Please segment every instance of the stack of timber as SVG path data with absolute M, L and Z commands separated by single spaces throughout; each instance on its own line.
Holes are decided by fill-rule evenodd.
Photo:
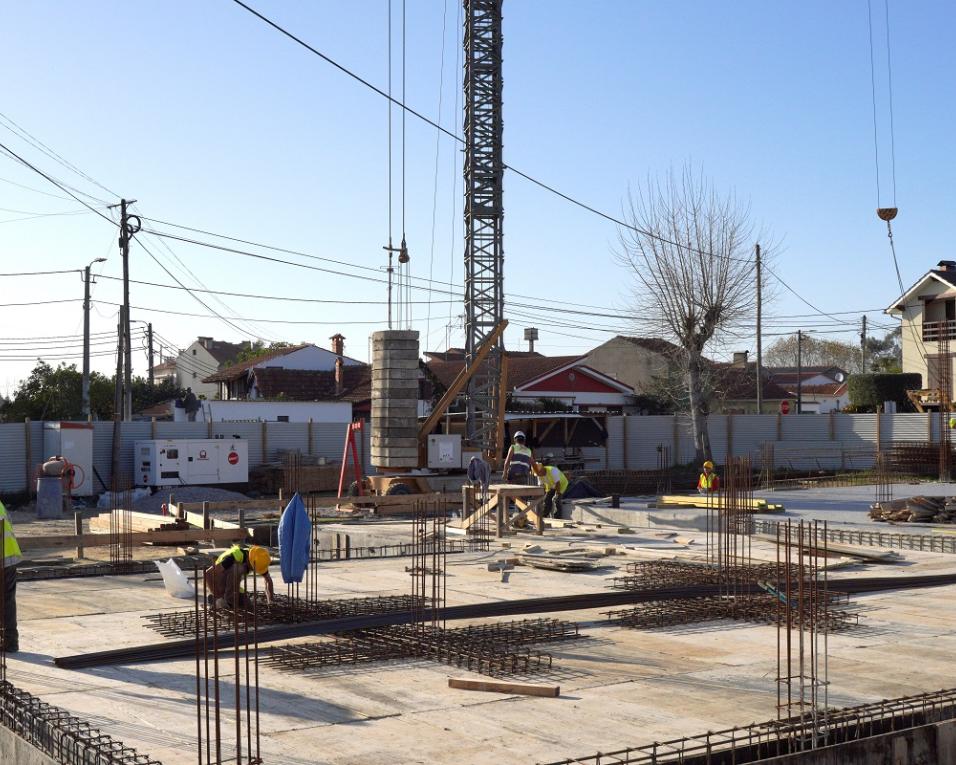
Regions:
M 667 495 L 658 497 L 654 505 L 659 508 L 674 507 L 689 507 L 703 509 L 722 509 L 722 498 L 718 496 L 710 497 L 699 495 Z M 756 513 L 770 513 L 783 512 L 785 508 L 782 504 L 769 502 L 762 498 L 755 498 L 745 503 L 741 498 L 737 500 L 738 509 Z
M 130 526 L 129 531 L 134 532 L 173 531 L 187 531 L 191 528 L 188 522 L 184 519 L 139 512 L 131 511 L 124 514 L 124 519 L 128 518 Z M 106 533 L 111 532 L 111 514 L 108 512 L 89 518 L 89 528 L 91 532 Z
M 921 496 L 875 503 L 871 507 L 869 515 L 873 520 L 888 522 L 947 523 L 956 523 L 956 498 Z

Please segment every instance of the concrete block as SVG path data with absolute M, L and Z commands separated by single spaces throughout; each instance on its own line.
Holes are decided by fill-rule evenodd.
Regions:
M 417 454 L 418 444 L 417 438 L 413 437 L 388 437 L 380 438 L 373 435 L 371 444 L 373 452 L 377 452 L 383 449 L 415 449 Z
M 411 416 L 401 416 L 389 415 L 387 410 L 380 410 L 377 414 L 373 412 L 373 430 L 380 429 L 385 429 L 389 430 L 396 429 L 407 429 L 416 433 L 419 425 L 417 417 Z
M 400 458 L 396 457 L 382 458 L 378 458 L 372 457 L 372 465 L 377 468 L 385 470 L 404 468 L 415 468 L 419 466 L 417 457 L 413 458 Z
M 389 403 L 400 408 L 404 407 L 408 413 L 415 413 L 417 416 L 417 389 L 413 388 L 402 388 L 396 389 L 392 387 L 382 387 L 378 384 L 373 384 L 371 394 L 372 400 L 381 399 L 383 403 Z
M 382 412 L 382 408 L 393 410 L 397 416 L 400 414 L 407 416 L 409 411 L 413 415 L 417 416 L 418 398 L 413 396 L 382 396 L 380 391 L 377 395 L 373 388 L 372 396 L 373 406 L 373 417 L 375 414 L 375 409 L 377 405 Z
M 391 459 L 392 458 L 414 458 L 417 463 L 418 457 L 418 451 L 417 447 L 386 447 L 381 446 L 372 448 L 372 454 L 373 460 L 377 458 Z
M 373 445 L 377 441 L 383 441 L 391 439 L 411 439 L 417 441 L 417 432 L 415 429 L 403 428 L 379 428 L 372 432 Z
M 392 381 L 407 382 L 417 386 L 419 374 L 417 367 L 413 368 L 389 367 L 383 367 L 381 368 L 373 368 L 372 373 L 372 379 L 373 383 L 381 381 Z
M 419 337 L 419 332 L 414 330 L 382 330 L 372 333 L 372 338 L 373 342 L 403 341 L 415 341 L 417 344 Z

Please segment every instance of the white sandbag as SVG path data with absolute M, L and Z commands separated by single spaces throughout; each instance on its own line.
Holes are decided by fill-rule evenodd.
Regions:
M 195 592 L 193 586 L 172 558 L 165 562 L 161 561 L 153 561 L 162 575 L 167 593 L 172 597 L 184 599 L 193 599 Z

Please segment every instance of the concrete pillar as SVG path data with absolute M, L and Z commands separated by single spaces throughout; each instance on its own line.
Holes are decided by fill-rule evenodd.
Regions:
M 372 333 L 372 403 L 371 462 L 374 467 L 382 469 L 404 469 L 419 467 L 417 404 L 418 400 L 419 352 L 419 332 L 408 330 L 387 330 Z

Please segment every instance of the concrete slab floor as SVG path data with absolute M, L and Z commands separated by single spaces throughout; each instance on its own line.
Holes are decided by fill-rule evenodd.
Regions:
M 553 671 L 539 680 L 561 685 L 560 698 L 538 698 L 448 689 L 448 676 L 480 676 L 431 662 L 387 662 L 306 674 L 286 673 L 267 666 L 260 667 L 261 745 L 266 764 L 385 765 L 419 763 L 528 764 L 673 738 L 775 717 L 776 633 L 773 627 L 717 622 L 641 632 L 609 626 L 600 612 L 590 611 L 556 615 L 584 623 L 582 639 L 546 647 L 556 657 Z M 22 652 L 9 658 L 9 679 L 17 685 L 90 721 L 102 730 L 168 764 L 196 762 L 195 661 L 188 659 L 71 672 L 53 667 L 51 657 L 164 640 L 143 625 L 142 615 L 191 606 L 166 595 L 159 580 L 143 576 L 22 582 L 18 591 Z M 839 706 L 948 687 L 956 644 L 956 618 L 950 609 L 956 586 L 888 593 L 860 597 L 862 628 L 829 638 L 830 703 Z M 569 574 L 518 567 L 505 584 L 485 564 L 514 550 L 448 556 L 448 603 L 455 604 L 599 591 L 631 557 L 610 556 L 606 567 L 588 574 Z M 411 589 L 403 558 L 321 564 L 320 581 L 329 598 L 406 593 Z M 956 556 L 904 551 L 905 565 L 860 567 L 831 577 L 956 572 Z M 581 538 L 550 533 L 544 538 L 521 537 L 512 542 L 516 547 L 528 541 L 553 548 L 582 544 Z M 587 539 L 590 544 L 620 545 L 628 540 L 618 535 Z M 659 552 L 660 557 L 699 555 L 701 543 L 686 550 Z M 754 541 L 754 551 L 772 558 L 770 545 Z M 222 730 L 234 729 L 227 709 Z M 224 686 L 227 699 L 233 686 L 227 679 Z

